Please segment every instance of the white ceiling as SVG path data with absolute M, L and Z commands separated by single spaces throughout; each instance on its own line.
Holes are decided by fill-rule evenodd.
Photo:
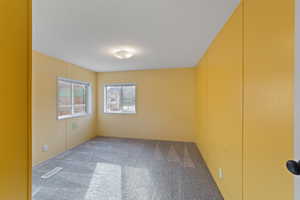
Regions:
M 195 66 L 238 4 L 240 0 L 33 0 L 33 49 L 43 53 L 98 72 L 111 71 L 119 71 L 162 68 L 191 67 Z M 135 47 L 138 55 L 126 60 L 119 60 L 110 54 L 111 48 L 124 47 Z

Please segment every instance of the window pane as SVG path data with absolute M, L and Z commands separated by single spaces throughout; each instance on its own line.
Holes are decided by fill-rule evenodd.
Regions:
M 74 106 L 74 113 L 76 114 L 81 113 L 85 113 L 86 111 L 86 86 L 82 84 L 73 84 L 73 94 L 74 100 L 73 98 Z
M 121 87 L 117 86 L 107 86 L 106 89 L 106 111 L 109 112 L 120 112 L 121 110 L 120 100 L 121 94 Z
M 135 90 L 136 86 L 134 85 L 119 85 L 113 86 L 115 85 L 105 86 L 106 94 L 105 98 L 106 102 L 105 107 L 105 112 L 110 113 L 135 113 L 135 98 L 136 98 L 135 94 Z
M 122 109 L 123 112 L 135 112 L 135 86 L 123 86 L 122 91 Z
M 58 81 L 58 116 L 71 115 L 72 113 L 72 101 L 71 97 L 72 91 L 71 93 L 72 87 L 71 83 L 70 83 L 63 81 Z
M 74 113 L 78 114 L 79 113 L 86 113 L 86 106 L 83 104 L 79 105 L 74 105 Z

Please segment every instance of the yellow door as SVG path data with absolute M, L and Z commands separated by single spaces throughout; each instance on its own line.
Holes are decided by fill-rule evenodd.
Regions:
M 294 0 L 245 0 L 244 15 L 245 50 L 244 65 L 244 134 L 244 159 L 245 165 L 244 176 L 245 196 L 244 200 L 293 200 L 293 176 L 289 174 L 285 168 L 285 162 L 289 159 L 293 159 L 293 79 L 294 57 Z
M 30 115 L 30 101 L 29 88 L 30 62 L 29 55 L 31 54 L 30 39 L 30 5 L 29 0 L 1 0 L 0 3 L 0 81 L 0 125 L 1 138 L 0 141 L 0 200 L 25 200 L 30 199 L 30 169 L 29 165 L 30 155 L 29 149 L 30 141 L 29 133 Z

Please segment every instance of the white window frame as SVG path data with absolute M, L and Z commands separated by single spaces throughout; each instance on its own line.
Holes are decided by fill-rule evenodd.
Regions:
M 137 112 L 137 87 L 135 83 L 112 83 L 110 84 L 104 84 L 103 91 L 104 89 L 103 94 L 104 95 L 103 98 L 104 99 L 103 110 L 104 114 L 130 114 L 128 115 L 132 114 L 136 114 Z M 107 99 L 107 87 L 109 87 L 110 86 L 120 86 L 118 87 L 127 86 L 134 86 L 135 88 L 135 97 L 134 101 L 135 105 L 135 111 L 133 112 L 111 112 L 107 111 L 107 105 L 106 107 Z
M 58 120 L 62 120 L 64 119 L 82 117 L 87 116 L 91 114 L 92 106 L 92 88 L 90 83 L 82 81 L 74 80 L 66 78 L 61 77 L 57 77 L 56 82 L 57 91 L 56 94 L 57 95 L 56 100 L 56 108 L 57 110 L 56 115 Z M 74 111 L 74 107 L 72 106 L 72 110 L 72 114 L 70 115 L 59 116 L 59 94 L 59 81 L 70 82 L 68 83 L 75 84 L 79 84 L 84 85 L 87 87 L 86 102 L 86 112 L 84 113 L 73 114 Z M 73 105 L 74 105 L 73 100 L 74 102 L 73 93 L 73 86 L 72 84 L 71 97 L 72 104 Z

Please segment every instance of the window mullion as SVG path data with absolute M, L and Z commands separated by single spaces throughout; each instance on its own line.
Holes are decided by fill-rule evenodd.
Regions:
M 107 102 L 107 86 L 104 86 L 104 112 L 108 112 L 108 109 L 107 106 L 108 108 L 107 104 L 108 100 Z
M 87 114 L 88 112 L 88 105 L 89 107 L 88 102 L 89 104 L 88 99 L 88 89 L 85 85 L 83 88 L 85 89 L 83 90 L 84 94 L 83 97 L 84 95 L 84 110 Z
M 74 115 L 74 85 L 72 82 L 71 87 L 71 103 L 72 115 Z

